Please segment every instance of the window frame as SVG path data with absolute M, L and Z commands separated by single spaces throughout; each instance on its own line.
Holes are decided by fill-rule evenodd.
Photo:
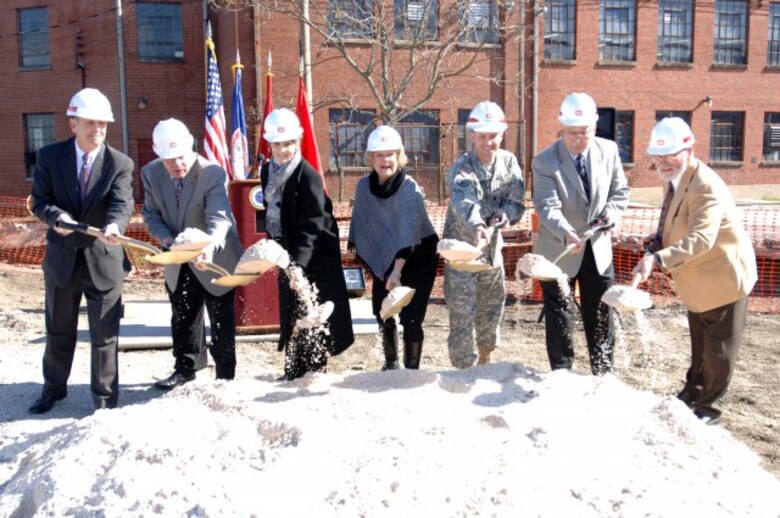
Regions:
M 25 166 L 25 180 L 29 182 L 33 181 L 34 172 L 37 158 L 37 152 L 42 148 L 56 141 L 55 132 L 55 114 L 51 112 L 22 113 L 25 144 L 24 158 Z M 39 118 L 46 123 L 35 125 L 31 124 L 34 118 Z M 35 130 L 40 133 L 35 136 L 31 130 Z
M 744 162 L 744 154 L 745 112 L 715 111 L 711 112 L 710 133 L 710 162 L 736 163 L 740 163 Z M 731 142 L 725 142 L 723 141 L 733 141 L 733 145 Z
M 749 6 L 747 0 L 715 0 L 715 18 L 713 28 L 714 32 L 713 43 L 713 64 L 728 67 L 743 67 L 748 65 L 749 10 Z M 727 25 L 727 17 L 742 17 L 742 24 L 737 28 L 738 37 L 725 38 L 724 32 L 733 30 L 733 26 Z M 727 10 L 727 8 L 735 9 L 742 5 L 741 13 L 734 10 Z M 735 45 L 738 49 L 728 49 L 728 45 Z
M 635 122 L 635 111 L 631 110 L 616 110 L 615 115 L 615 141 L 618 146 L 620 156 L 622 164 L 633 164 L 635 159 L 634 152 Z
M 441 127 L 439 110 L 420 110 L 405 117 L 394 126 L 401 136 L 405 151 L 409 161 L 408 167 L 413 167 L 417 169 L 431 169 L 438 168 L 441 157 Z M 418 146 L 420 142 L 427 143 L 427 146 Z
M 780 112 L 765 112 L 764 117 L 764 123 L 762 153 L 762 163 L 776 164 L 780 164 Z M 772 145 L 773 140 L 776 144 Z
M 545 3 L 548 11 L 544 18 L 544 59 L 550 61 L 576 61 L 577 7 L 575 0 L 550 0 Z M 555 31 L 553 26 L 561 28 Z
M 499 33 L 500 21 L 499 5 L 497 0 L 457 0 L 459 21 L 459 29 L 460 33 L 458 37 L 459 44 L 463 46 L 485 46 L 496 47 L 501 45 L 501 37 Z M 487 4 L 487 16 L 483 16 L 479 17 L 481 28 L 472 23 L 470 15 L 472 11 L 471 6 L 478 4 Z M 488 22 L 484 22 L 485 18 Z
M 22 70 L 45 70 L 51 68 L 51 51 L 48 21 L 48 7 L 41 7 L 21 8 L 17 9 L 18 48 L 19 54 L 19 65 Z M 26 15 L 30 15 L 43 12 L 43 20 L 24 19 Z M 24 24 L 31 25 L 35 24 L 34 28 L 26 28 Z M 27 60 L 34 61 L 26 64 Z M 31 47 L 36 51 L 31 51 Z
M 637 9 L 636 0 L 599 0 L 599 32 L 598 36 L 599 58 L 599 63 L 621 63 L 632 64 L 636 62 Z M 607 29 L 623 22 L 619 17 L 607 16 L 620 11 L 626 11 L 626 31 L 613 31 L 607 33 Z M 608 39 L 616 38 L 617 42 L 611 43 Z M 620 51 L 625 48 L 625 52 Z
M 768 24 L 767 49 L 767 66 L 780 68 L 780 2 L 769 2 L 767 26 Z
M 366 151 L 366 144 L 368 136 L 375 127 L 375 119 L 376 115 L 374 109 L 363 109 L 359 110 L 339 108 L 330 108 L 328 112 L 329 150 L 328 164 L 329 170 L 352 170 L 365 168 L 364 156 Z M 341 157 L 348 157 L 344 163 L 339 162 Z
M 693 64 L 693 31 L 695 20 L 694 0 L 659 0 L 658 7 L 658 31 L 656 59 L 658 63 L 667 64 Z M 684 20 L 675 19 L 668 23 L 664 22 L 667 15 L 671 17 L 675 15 L 681 16 Z M 683 52 L 678 51 L 678 47 L 683 47 L 687 44 L 687 57 L 679 57 Z
M 137 44 L 138 59 L 142 62 L 184 62 L 184 49 L 183 12 L 181 3 L 138 1 L 136 5 Z M 170 35 L 172 39 L 156 40 L 154 37 L 161 34 Z M 160 20 L 167 20 L 168 29 L 159 29 Z M 168 52 L 150 52 L 154 49 L 173 49 Z M 154 13 L 158 9 L 162 11 L 171 11 L 171 13 Z
M 655 117 L 656 123 L 664 118 L 673 117 L 677 117 L 683 119 L 687 123 L 689 127 L 693 128 L 692 123 L 692 117 L 693 113 L 692 111 L 676 110 L 657 110 L 655 113 Z
M 439 0 L 394 0 L 394 40 L 399 43 L 410 42 L 432 42 L 438 40 L 438 16 Z M 410 10 L 410 4 L 422 4 L 422 15 L 419 21 L 410 20 L 409 16 Z
M 374 0 L 327 0 L 327 29 L 328 39 L 344 41 L 366 42 L 374 39 L 376 35 L 376 29 L 374 25 L 375 7 Z M 350 18 L 355 19 L 350 23 Z M 362 4 L 358 10 L 358 4 Z M 356 9 L 348 9 L 352 6 Z M 362 15 L 361 18 L 355 15 Z

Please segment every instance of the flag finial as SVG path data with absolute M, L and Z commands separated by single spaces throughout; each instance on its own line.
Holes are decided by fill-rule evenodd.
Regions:
M 267 60 L 267 67 L 269 72 L 271 71 L 272 67 L 272 57 L 271 52 L 269 49 Z

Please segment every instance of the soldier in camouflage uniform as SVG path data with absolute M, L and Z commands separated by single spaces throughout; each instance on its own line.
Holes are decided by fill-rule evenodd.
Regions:
M 446 216 L 443 237 L 468 242 L 485 250 L 484 259 L 493 267 L 477 273 L 458 271 L 447 264 L 444 274 L 444 291 L 450 317 L 450 329 L 448 344 L 451 363 L 458 368 L 467 368 L 473 365 L 489 363 L 491 353 L 499 344 L 499 331 L 506 295 L 504 266 L 501 251 L 502 245 L 500 227 L 518 222 L 524 213 L 524 182 L 522 172 L 515 155 L 499 148 L 507 126 L 503 110 L 493 102 L 486 101 L 478 104 L 470 114 L 467 126 L 474 150 L 461 156 L 446 173 L 445 185 L 451 197 Z M 475 332 L 478 355 L 474 351 Z

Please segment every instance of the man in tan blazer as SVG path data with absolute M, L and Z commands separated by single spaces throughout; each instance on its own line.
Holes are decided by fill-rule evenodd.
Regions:
M 572 93 L 562 102 L 559 119 L 562 126 L 561 138 L 539 153 L 532 162 L 533 178 L 533 201 L 540 220 L 539 233 L 534 245 L 534 252 L 552 261 L 572 242 L 578 247 L 557 263 L 568 277 L 570 286 L 579 285 L 582 318 L 593 375 L 612 371 L 614 338 L 609 307 L 601 302 L 602 295 L 611 286 L 614 276 L 610 232 L 600 232 L 584 243 L 577 237 L 596 223 L 614 223 L 621 217 L 627 206 L 630 192 L 615 142 L 594 136 L 598 117 L 595 101 L 586 93 Z M 557 281 L 542 282 L 548 358 L 552 369 L 570 369 L 573 362 L 574 313 L 570 295 L 562 293 Z
M 713 405 L 727 391 L 744 329 L 748 296 L 757 279 L 756 260 L 750 237 L 745 230 L 731 193 L 718 174 L 694 157 L 693 147 L 695 140 L 689 126 L 681 118 L 665 118 L 657 124 L 652 132 L 648 153 L 653 156 L 657 172 L 664 182 L 665 204 L 667 208 L 662 214 L 658 233 L 649 239 L 648 253 L 633 270 L 646 280 L 656 264 L 672 275 L 677 292 L 687 307 L 692 347 L 691 365 L 687 372 L 685 386 L 677 397 L 692 408 L 699 419 L 708 424 L 717 424 L 722 412 Z

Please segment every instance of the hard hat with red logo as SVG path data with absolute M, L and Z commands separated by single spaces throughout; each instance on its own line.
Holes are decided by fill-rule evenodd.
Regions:
M 303 133 L 303 129 L 297 116 L 291 110 L 284 108 L 279 108 L 271 112 L 266 118 L 263 125 L 264 129 L 263 138 L 270 143 L 292 141 L 298 139 Z
M 689 126 L 684 120 L 678 117 L 671 117 L 663 119 L 656 124 L 652 131 L 649 145 L 646 152 L 651 155 L 671 155 L 694 145 L 695 139 Z
M 575 92 L 568 95 L 561 104 L 558 120 L 564 126 L 591 126 L 598 121 L 598 113 L 596 104 L 592 97 L 585 93 L 579 92 Z
M 71 99 L 66 114 L 70 116 L 99 121 L 114 122 L 114 118 L 109 100 L 99 90 L 92 88 L 84 88 L 75 94 Z
M 504 112 L 496 103 L 489 101 L 484 101 L 477 104 L 470 113 L 466 126 L 468 130 L 480 133 L 503 133 L 507 128 L 506 118 Z
M 368 138 L 366 151 L 370 152 L 381 151 L 399 151 L 404 149 L 400 134 L 393 128 L 389 126 L 382 125 L 372 131 Z
M 172 118 L 158 122 L 153 131 L 153 149 L 159 158 L 164 160 L 182 157 L 193 151 L 194 138 L 190 133 L 185 124 L 178 120 Z

